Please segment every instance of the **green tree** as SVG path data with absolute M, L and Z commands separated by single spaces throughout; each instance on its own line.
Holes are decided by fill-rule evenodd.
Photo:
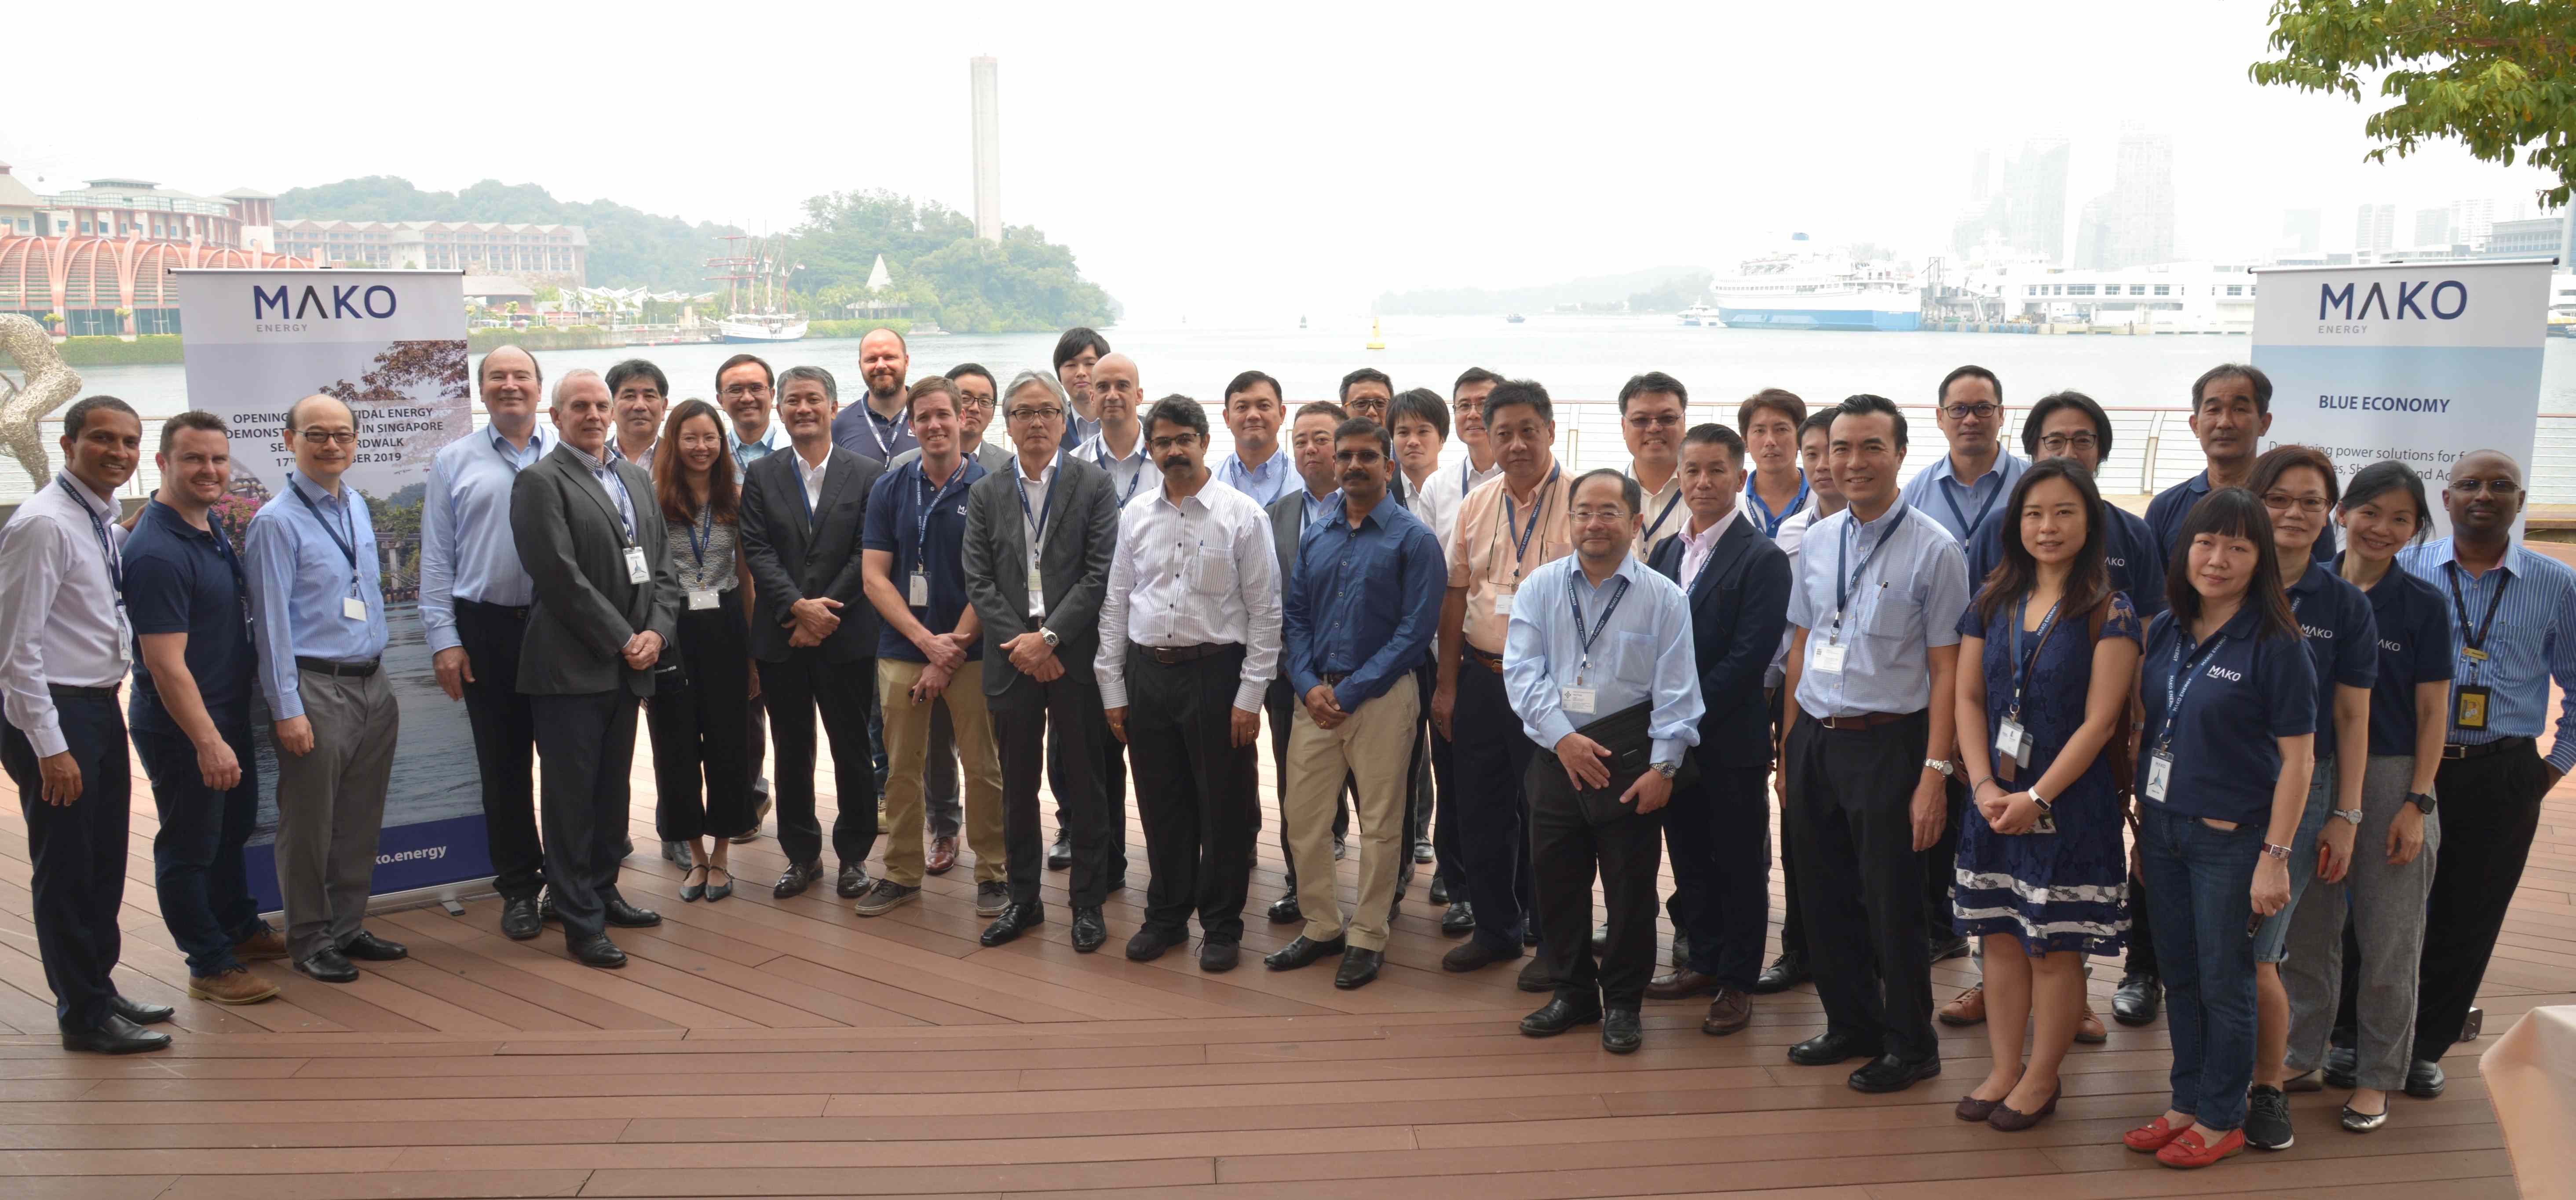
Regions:
M 2576 188 L 2576 0 L 2276 0 L 2269 47 L 2281 57 L 2252 64 L 2249 75 L 2257 82 L 2334 93 L 2359 102 L 2366 75 L 2379 74 L 2378 94 L 2395 102 L 2365 119 L 2365 132 L 2380 142 L 2366 157 L 2383 163 L 2391 151 L 2403 158 L 2429 141 L 2457 138 L 2478 159 L 2510 166 L 2519 159 L 2555 173 L 2559 182 L 2544 195 L 2549 206 L 2566 206 Z

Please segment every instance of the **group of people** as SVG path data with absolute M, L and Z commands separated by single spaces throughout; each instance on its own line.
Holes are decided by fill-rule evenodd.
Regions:
M 830 371 L 734 355 L 715 374 L 716 402 L 681 400 L 650 361 L 547 379 L 533 354 L 503 346 L 475 371 L 488 424 L 437 454 L 422 507 L 421 614 L 440 686 L 469 713 L 504 935 L 525 941 L 558 923 L 576 962 L 622 966 L 609 930 L 660 922 L 619 892 L 638 718 L 652 744 L 658 833 L 692 903 L 733 894 L 729 851 L 775 814 L 785 900 L 823 880 L 867 918 L 895 910 L 970 851 L 987 947 L 1043 928 L 1042 869 L 1067 869 L 1073 948 L 1102 947 L 1106 896 L 1127 886 L 1125 795 L 1132 770 L 1149 875 L 1128 958 L 1149 962 L 1197 937 L 1201 970 L 1235 968 L 1262 816 L 1256 743 L 1267 720 L 1288 889 L 1266 916 L 1299 928 L 1263 965 L 1282 972 L 1333 959 L 1335 987 L 1364 988 L 1382 972 L 1394 914 L 1423 865 L 1456 973 L 1530 956 L 1518 986 L 1549 997 L 1520 1027 L 1542 1038 L 1597 1023 L 1605 1050 L 1638 1049 L 1642 1000 L 1709 997 L 1704 1033 L 1743 1030 L 1756 995 L 1814 981 L 1827 1028 L 1787 1051 L 1801 1065 L 1863 1060 L 1851 1087 L 1894 1092 L 1940 1073 L 1933 1021 L 1988 1026 L 1994 1067 L 1957 1105 L 1961 1119 L 2026 1130 L 2053 1112 L 2069 1046 L 2107 1037 L 2085 998 L 2088 957 L 2127 954 L 2112 1015 L 2139 1026 L 2168 1009 L 2174 1056 L 2171 1108 L 2125 1140 L 2176 1167 L 2292 1142 L 2285 1090 L 2352 1088 L 2344 1128 L 2378 1128 L 2394 1091 L 2436 1096 L 2570 740 L 2537 753 L 2551 682 L 2576 680 L 2576 572 L 2512 543 L 2522 468 L 2494 451 L 2450 464 L 2441 540 L 2424 480 L 2395 460 L 2340 478 L 2323 452 L 2263 442 L 2272 388 L 2253 366 L 2216 366 L 2193 384 L 2191 423 L 2209 467 L 2132 516 L 2097 491 L 2114 426 L 2095 400 L 2061 391 L 2028 407 L 2013 454 L 1997 376 L 1962 366 L 1935 389 L 1942 454 L 1907 476 L 1908 422 L 1894 401 L 1865 393 L 1820 410 L 1777 388 L 1694 425 L 1682 381 L 1647 371 L 1618 392 L 1628 468 L 1570 472 L 1545 387 L 1470 368 L 1442 395 L 1364 368 L 1292 411 L 1276 379 L 1247 370 L 1220 397 L 1232 451 L 1211 461 L 1209 414 L 1185 395 L 1145 403 L 1138 365 L 1091 329 L 1072 329 L 1046 371 L 914 373 L 901 335 L 877 329 L 859 343 L 864 394 L 845 406 Z M 159 901 L 199 999 L 246 1005 L 277 993 L 245 963 L 274 958 L 329 983 L 406 952 L 362 925 L 400 717 L 381 668 L 387 633 L 367 500 L 346 483 L 360 416 L 320 394 L 285 414 L 296 466 L 235 547 L 212 510 L 231 488 L 229 430 L 209 413 L 180 413 L 158 431 L 161 488 L 131 519 L 113 500 L 141 457 L 142 421 L 114 397 L 84 398 L 65 415 L 65 471 L 0 530 L 1 752 L 27 812 L 39 943 L 69 1049 L 156 1050 L 169 1012 L 115 992 L 129 735 L 154 787 Z M 263 923 L 242 867 L 257 802 L 252 698 L 274 724 L 282 933 Z M 1788 892 L 1780 955 L 1764 966 L 1773 792 Z M 840 770 L 828 865 L 815 797 L 816 717 Z M 1930 965 L 1976 950 L 1983 982 L 1935 1010 Z M 1671 852 L 1672 964 L 1657 974 L 1657 880 Z M 1357 827 L 1356 903 L 1337 885 Z

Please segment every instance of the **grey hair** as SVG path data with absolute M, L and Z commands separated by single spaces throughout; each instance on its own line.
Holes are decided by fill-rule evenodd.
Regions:
M 1005 408 L 1019 390 L 1032 384 L 1041 385 L 1050 395 L 1059 407 L 1066 407 L 1069 402 L 1063 387 L 1053 374 L 1033 370 L 1022 370 L 1014 377 L 1000 395 Z
M 560 377 L 552 394 L 552 403 L 558 404 L 562 403 L 567 389 L 576 382 L 584 378 L 601 379 L 599 372 L 588 368 L 575 368 Z M 603 379 L 601 384 L 605 389 L 605 383 Z
M 827 370 L 817 366 L 801 365 L 788 368 L 779 374 L 778 390 L 783 393 L 789 383 L 802 380 L 815 382 L 821 386 L 828 398 L 837 404 L 837 385 L 834 376 Z

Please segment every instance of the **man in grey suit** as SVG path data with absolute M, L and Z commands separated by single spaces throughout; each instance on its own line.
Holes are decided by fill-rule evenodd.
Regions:
M 874 702 L 879 619 L 864 596 L 859 542 L 868 494 L 884 469 L 876 460 L 834 445 L 831 431 L 838 406 L 834 378 L 822 368 L 799 366 L 782 373 L 777 414 L 792 439 L 792 450 L 757 459 L 745 470 L 739 522 L 743 556 L 755 588 L 748 647 L 758 666 L 775 749 L 775 796 L 779 845 L 789 864 L 772 893 L 781 900 L 800 894 L 820 878 L 822 839 L 814 798 L 815 714 L 819 708 L 837 772 L 839 808 L 830 837 L 840 866 L 835 890 L 844 898 L 856 898 L 869 883 L 861 865 L 877 837 L 876 782 L 868 757 L 867 727 Z
M 1348 416 L 1336 402 L 1312 401 L 1300 406 L 1291 426 L 1290 451 L 1304 486 L 1281 495 L 1266 508 L 1272 524 L 1283 602 L 1297 562 L 1301 535 L 1308 525 L 1342 511 L 1333 454 L 1335 430 Z M 1301 702 L 1283 667 L 1281 674 L 1270 683 L 1265 699 L 1274 769 L 1274 797 L 1285 799 L 1291 787 L 1286 762 L 1294 715 Z M 1285 868 L 1285 894 L 1266 911 L 1272 923 L 1300 922 L 1305 918 L 1298 898 L 1297 871 L 1283 818 L 1279 834 L 1281 855 Z M 1335 862 L 1344 856 L 1351 815 L 1347 787 L 1337 798 L 1332 830 Z
M 649 476 L 631 463 L 607 459 L 614 401 L 597 373 L 578 369 L 558 381 L 552 413 L 562 439 L 554 451 L 515 477 L 510 522 L 518 556 L 534 583 L 516 686 L 530 701 L 542 771 L 541 818 L 546 878 L 573 958 L 592 967 L 622 967 L 627 957 L 606 935 L 605 926 L 640 927 L 659 924 L 658 914 L 629 905 L 617 890 L 639 700 L 653 690 L 653 669 L 676 630 L 680 590 L 669 557 L 664 519 Z
M 1114 549 L 1119 508 L 1106 470 L 1059 450 L 1069 406 L 1055 377 L 1025 370 L 1005 394 L 1003 416 L 1020 452 L 1006 467 L 970 488 L 964 554 L 966 587 L 985 635 L 983 684 L 998 746 L 1004 789 L 1005 844 L 1010 905 L 980 936 L 984 946 L 1002 945 L 1044 921 L 1040 892 L 1044 840 L 1037 797 L 1042 757 L 1075 852 L 1068 896 L 1074 913 L 1071 942 L 1079 953 L 1095 952 L 1107 937 L 1101 909 L 1108 891 L 1124 885 L 1124 805 L 1111 807 L 1104 785 L 1106 748 L 1092 738 L 1102 704 L 1090 666 L 1096 650 L 1099 610 Z

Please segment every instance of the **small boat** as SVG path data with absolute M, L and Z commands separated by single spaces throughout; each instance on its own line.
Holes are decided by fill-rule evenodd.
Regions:
M 737 313 L 717 323 L 720 340 L 727 343 L 760 343 L 791 342 L 803 339 L 808 331 L 808 319 L 790 314 L 764 313 Z
M 1696 303 L 1681 311 L 1679 315 L 1681 325 L 1693 327 L 1704 326 L 1714 327 L 1719 324 L 1718 309 L 1704 303 Z
M 1371 350 L 1384 350 L 1386 345 L 1383 339 L 1378 320 L 1373 317 L 1371 337 L 1365 348 Z
M 1513 312 L 1508 314 L 1506 318 L 1507 322 L 1515 324 L 1524 323 L 1526 318 L 1523 314 L 1517 312 Z

